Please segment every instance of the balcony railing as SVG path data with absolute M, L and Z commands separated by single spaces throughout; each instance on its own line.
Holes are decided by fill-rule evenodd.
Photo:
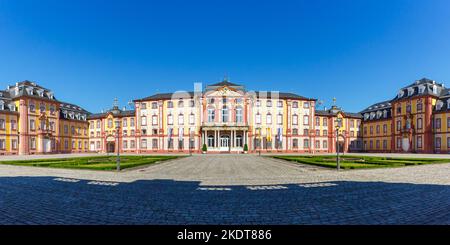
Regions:
M 220 126 L 247 126 L 249 125 L 243 122 L 204 122 L 203 121 L 202 126 L 207 126 L 211 127 Z

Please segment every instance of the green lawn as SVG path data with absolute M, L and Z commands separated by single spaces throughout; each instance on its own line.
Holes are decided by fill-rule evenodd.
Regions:
M 418 165 L 438 163 L 449 163 L 450 159 L 421 158 L 409 158 L 387 157 L 358 156 L 346 155 L 342 156 L 341 154 L 340 159 L 340 165 L 342 169 L 353 169 L 370 168 L 393 167 L 398 167 L 414 165 Z M 332 168 L 336 168 L 336 156 L 301 156 L 272 156 L 275 158 L 280 159 L 324 167 Z
M 116 170 L 116 156 L 96 156 L 94 157 L 87 157 L 65 158 L 46 159 L 24 160 L 0 161 L 0 164 L 43 167 L 62 168 L 84 169 L 97 170 Z M 130 156 L 126 155 L 120 157 L 121 161 L 120 162 L 121 169 L 123 169 L 140 166 L 147 165 L 166 160 L 178 158 L 180 156 Z

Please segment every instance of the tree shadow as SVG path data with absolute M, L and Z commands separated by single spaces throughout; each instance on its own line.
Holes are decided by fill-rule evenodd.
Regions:
M 0 177 L 0 224 L 450 224 L 450 186 L 421 184 L 340 181 L 320 183 L 271 185 L 263 186 L 202 186 L 196 181 L 152 180 L 140 180 L 129 183 L 114 183 L 49 177 Z

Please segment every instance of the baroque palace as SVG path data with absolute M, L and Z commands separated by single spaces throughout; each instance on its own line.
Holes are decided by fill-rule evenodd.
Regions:
M 17 83 L 0 92 L 0 154 L 31 154 L 89 152 L 153 153 L 187 152 L 225 152 L 239 153 L 244 152 L 322 153 L 345 152 L 404 152 L 447 153 L 450 146 L 450 100 L 450 94 L 443 84 L 425 78 L 399 90 L 393 99 L 374 104 L 358 113 L 346 112 L 334 105 L 328 110 L 316 109 L 316 99 L 305 97 L 292 93 L 257 91 L 247 91 L 244 86 L 232 83 L 225 79 L 218 83 L 209 85 L 203 88 L 197 83 L 193 92 L 158 93 L 144 98 L 134 100 L 133 110 L 120 109 L 116 101 L 111 109 L 101 113 L 91 114 L 77 105 L 66 103 L 56 99 L 53 92 L 29 81 Z

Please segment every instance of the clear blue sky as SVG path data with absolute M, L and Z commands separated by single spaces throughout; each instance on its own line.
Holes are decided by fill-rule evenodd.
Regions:
M 70 0 L 38 1 L 0 0 L 0 85 L 3 89 L 9 84 L 24 80 L 32 80 L 53 90 L 59 99 L 77 104 L 92 112 L 110 107 L 115 96 L 123 106 L 128 101 L 155 93 L 182 90 L 193 90 L 193 82 L 213 83 L 219 81 L 227 74 L 232 82 L 241 83 L 251 90 L 277 90 L 320 99 L 329 105 L 333 97 L 337 97 L 337 103 L 347 111 L 357 112 L 374 102 L 392 98 L 399 88 L 423 77 L 450 84 L 450 0 L 366 1 L 362 0 L 254 1 L 209 0 L 205 1 L 94 1 Z

